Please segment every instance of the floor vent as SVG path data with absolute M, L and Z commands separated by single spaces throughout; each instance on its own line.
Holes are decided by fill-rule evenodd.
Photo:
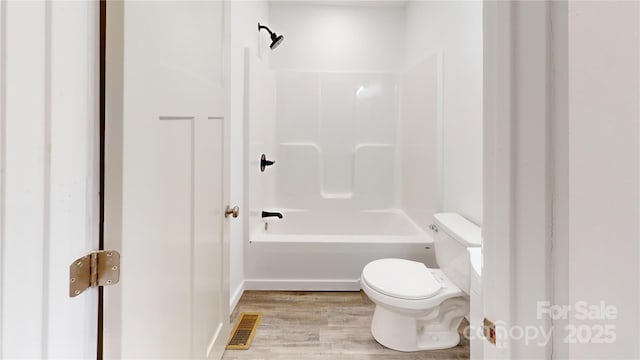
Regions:
M 244 350 L 249 349 L 255 335 L 257 328 L 260 323 L 262 316 L 262 312 L 241 312 L 231 333 L 230 339 L 226 348 L 228 350 Z

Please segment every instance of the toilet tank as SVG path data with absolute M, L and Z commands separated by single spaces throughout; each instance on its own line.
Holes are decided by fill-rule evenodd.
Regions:
M 469 282 L 470 272 L 470 263 L 469 254 L 467 248 L 481 246 L 481 229 L 477 226 L 458 214 L 454 213 L 439 213 L 434 215 L 435 228 L 434 244 L 436 260 L 440 268 L 447 277 L 450 280 L 468 295 L 470 290 Z

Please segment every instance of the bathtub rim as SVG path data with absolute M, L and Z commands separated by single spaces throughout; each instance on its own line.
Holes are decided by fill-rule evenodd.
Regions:
M 360 212 L 367 213 L 387 213 L 402 216 L 410 225 L 415 230 L 415 234 L 409 235 L 392 235 L 394 234 L 380 235 L 344 234 L 285 234 L 271 233 L 265 230 L 265 221 L 260 221 L 250 233 L 248 241 L 250 243 L 256 242 L 261 243 L 315 243 L 338 244 L 361 244 L 365 243 L 378 244 L 419 244 L 432 245 L 434 242 L 432 235 L 423 229 L 409 216 L 402 209 L 394 208 L 388 208 L 384 209 L 374 209 L 360 210 Z M 273 208 L 279 210 L 272 210 L 294 213 L 308 213 L 312 215 L 313 211 L 306 209 L 284 208 Z M 393 238 L 396 240 L 389 240 Z
M 415 235 L 374 235 L 342 234 L 333 235 L 323 234 L 276 234 L 267 232 L 261 226 L 254 230 L 249 239 L 249 243 L 306 243 L 329 244 L 417 244 L 432 245 L 434 241 L 431 235 L 425 232 L 421 232 Z

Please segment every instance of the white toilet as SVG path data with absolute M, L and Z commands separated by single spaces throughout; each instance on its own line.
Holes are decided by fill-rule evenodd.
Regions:
M 380 259 L 371 262 L 364 267 L 361 278 L 361 287 L 376 306 L 371 326 L 372 335 L 382 345 L 395 350 L 408 352 L 423 350 L 445 349 L 456 346 L 459 342 L 458 325 L 469 312 L 470 272 L 469 247 L 481 247 L 481 235 L 480 228 L 457 214 L 451 213 L 434 214 L 435 226 L 434 246 L 439 269 L 427 268 L 423 263 L 401 259 Z

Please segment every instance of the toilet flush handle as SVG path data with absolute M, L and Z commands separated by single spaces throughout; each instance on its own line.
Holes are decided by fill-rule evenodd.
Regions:
M 437 225 L 433 224 L 432 223 L 429 227 L 431 230 L 437 233 L 439 231 Z

